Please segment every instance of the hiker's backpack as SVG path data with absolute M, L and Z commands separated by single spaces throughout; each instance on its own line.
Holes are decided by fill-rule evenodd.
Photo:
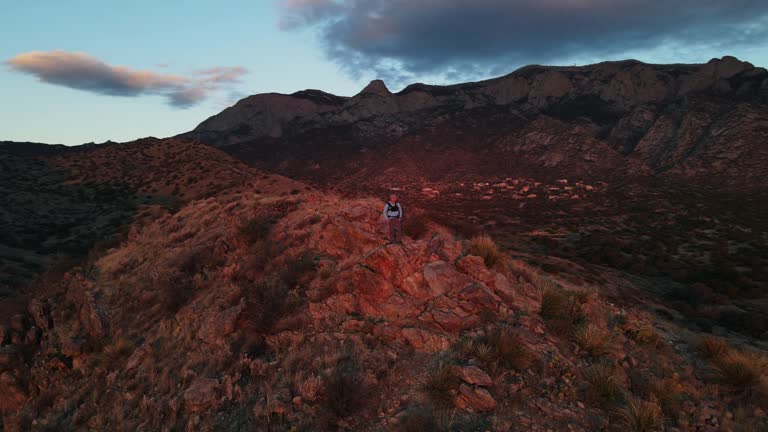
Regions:
M 401 217 L 401 209 L 399 205 L 397 204 L 393 205 L 389 202 L 387 202 L 387 216 L 390 217 Z

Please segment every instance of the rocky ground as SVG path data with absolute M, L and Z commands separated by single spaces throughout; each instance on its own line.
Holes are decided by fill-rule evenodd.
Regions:
M 333 430 L 399 431 L 618 430 L 742 431 L 767 429 L 768 365 L 762 340 L 740 333 L 717 339 L 693 329 L 646 284 L 649 280 L 528 249 L 499 249 L 490 237 L 466 237 L 427 218 L 399 245 L 385 245 L 379 199 L 342 197 L 317 191 L 284 177 L 262 173 L 202 146 L 174 141 L 148 141 L 139 144 L 149 166 L 143 174 L 139 162 L 119 174 L 134 191 L 174 195 L 173 170 L 158 169 L 181 155 L 203 155 L 214 164 L 188 156 L 177 207 L 141 217 L 122 241 L 33 291 L 24 312 L 11 316 L 0 330 L 0 380 L 3 384 L 0 400 L 3 430 Z M 577 201 L 604 190 L 604 184 L 545 182 L 511 178 L 465 185 L 491 204 L 500 194 L 515 203 Z M 57 165 L 77 173 L 75 184 L 102 181 L 126 165 L 120 161 L 136 152 L 115 146 L 95 151 L 97 163 L 59 159 Z M 426 198 L 456 194 L 439 187 L 418 192 Z M 184 184 L 212 186 L 186 190 Z M 219 169 L 193 169 L 198 163 Z M 98 170 L 112 159 L 116 165 Z M 153 172 L 167 177 L 147 179 Z

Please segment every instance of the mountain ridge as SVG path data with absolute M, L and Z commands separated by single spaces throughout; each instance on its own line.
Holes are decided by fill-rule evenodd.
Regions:
M 291 95 L 266 94 L 250 96 L 201 123 L 193 131 L 179 135 L 212 145 L 262 167 L 307 180 L 317 180 L 330 175 L 329 171 L 355 171 L 360 164 L 384 166 L 386 157 L 409 157 L 425 147 L 442 145 L 443 150 L 474 147 L 474 156 L 485 151 L 488 160 L 510 160 L 510 169 L 588 173 L 603 176 L 620 171 L 630 175 L 668 175 L 679 178 L 717 178 L 724 186 L 743 187 L 765 184 L 768 151 L 758 143 L 768 136 L 768 127 L 763 120 L 768 112 L 768 71 L 728 56 L 703 64 L 685 65 L 654 65 L 631 60 L 570 67 L 532 65 L 495 79 L 445 86 L 413 84 L 396 93 L 390 93 L 383 82 L 375 80 L 353 98 L 314 92 L 311 100 L 302 91 Z M 475 131 L 458 138 L 452 130 L 456 124 Z M 607 153 L 617 154 L 613 161 L 596 159 Z M 554 141 L 562 148 L 547 148 Z M 577 143 L 592 142 L 586 147 Z

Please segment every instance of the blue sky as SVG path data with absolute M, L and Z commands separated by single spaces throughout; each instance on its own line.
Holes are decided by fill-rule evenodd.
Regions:
M 643 1 L 567 0 L 321 0 L 149 1 L 113 2 L 86 0 L 5 1 L 0 10 L 0 140 L 77 144 L 109 140 L 124 141 L 146 136 L 168 136 L 186 131 L 245 95 L 273 91 L 287 93 L 311 87 L 342 95 L 354 95 L 371 79 L 382 76 L 394 91 L 411 82 L 443 83 L 500 76 L 526 64 L 580 64 L 612 59 L 634 58 L 650 62 L 702 62 L 729 54 L 763 67 L 768 65 L 768 2 L 752 0 L 677 0 L 655 4 Z M 84 63 L 89 66 L 72 71 L 66 67 Z
M 51 143 L 76 144 L 92 141 L 101 142 L 109 139 L 123 141 L 145 136 L 167 136 L 190 130 L 203 120 L 234 103 L 233 93 L 244 95 L 269 91 L 292 92 L 306 88 L 322 88 L 338 94 L 355 94 L 362 84 L 339 73 L 336 65 L 326 60 L 306 32 L 291 33 L 278 30 L 275 7 L 268 1 L 228 1 L 224 7 L 217 2 L 195 1 L 132 1 L 128 2 L 36 0 L 29 2 L 5 2 L 0 13 L 0 57 L 3 61 L 25 52 L 57 50 L 87 53 L 109 64 L 166 73 L 186 74 L 196 70 L 219 66 L 244 66 L 249 72 L 238 83 L 213 95 L 208 99 L 190 108 L 180 109 L 169 106 L 162 96 L 119 97 L 103 95 L 40 82 L 35 77 L 14 71 L 0 64 L 0 85 L 3 101 L 0 105 L 0 140 L 36 141 Z

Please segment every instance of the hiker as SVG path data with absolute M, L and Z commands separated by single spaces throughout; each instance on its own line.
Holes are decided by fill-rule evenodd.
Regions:
M 401 205 L 398 202 L 397 196 L 393 194 L 385 205 L 383 214 L 388 223 L 389 233 L 389 242 L 400 244 L 401 242 L 401 237 L 403 213 Z

